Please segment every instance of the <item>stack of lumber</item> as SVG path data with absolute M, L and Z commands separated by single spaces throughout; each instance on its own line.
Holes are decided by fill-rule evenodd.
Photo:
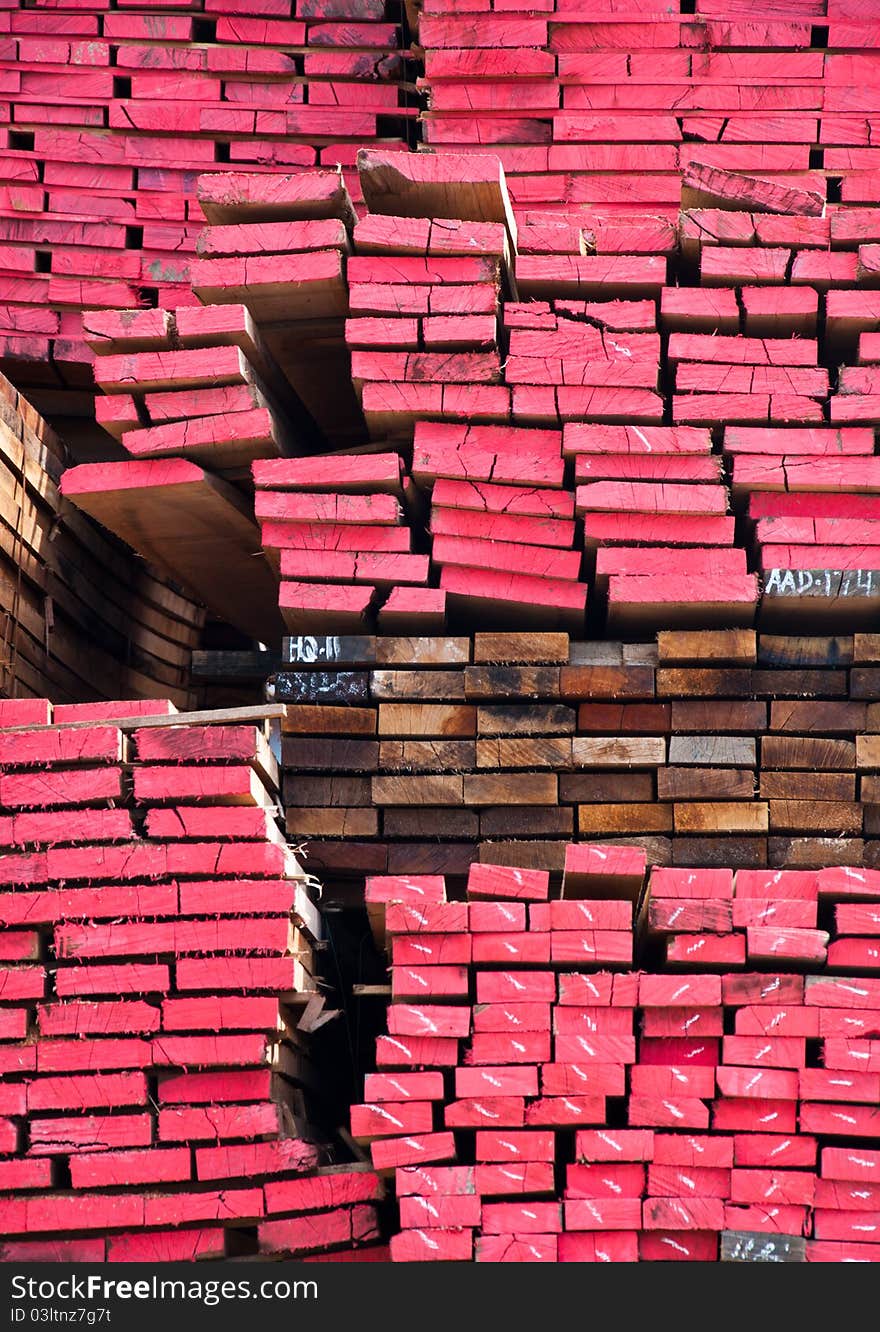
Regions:
M 203 175 L 197 191 L 210 225 L 200 236 L 192 292 L 208 308 L 99 311 L 86 315 L 102 399 L 99 420 L 137 459 L 211 466 L 223 480 L 245 480 L 249 464 L 300 455 L 400 454 L 405 472 L 380 482 L 379 496 L 349 496 L 347 483 L 327 484 L 327 517 L 341 506 L 357 526 L 400 526 L 390 498 L 380 502 L 383 484 L 402 489 L 409 532 L 392 538 L 393 554 L 431 556 L 367 578 L 348 558 L 307 579 L 288 558 L 290 582 L 348 584 L 346 591 L 291 591 L 289 626 L 295 633 L 410 632 L 419 628 L 585 630 L 638 635 L 661 627 L 867 628 L 880 604 L 880 567 L 874 550 L 875 465 L 870 425 L 825 423 L 845 400 L 844 421 L 878 415 L 872 384 L 873 292 L 851 287 L 871 280 L 870 218 L 860 227 L 821 215 L 822 201 L 804 186 L 695 162 L 682 173 L 682 208 L 677 247 L 662 228 L 619 226 L 608 254 L 570 220 L 517 224 L 503 167 L 494 154 L 403 154 L 367 148 L 357 154 L 360 217 L 338 171 Z M 69 494 L 85 494 L 90 511 L 142 554 L 161 563 L 219 616 L 251 636 L 270 642 L 279 632 L 268 568 L 254 561 L 256 528 L 234 495 L 211 493 L 215 510 L 208 569 L 163 542 L 164 558 L 151 537 L 99 493 L 109 487 L 118 495 L 120 478 L 93 471 L 71 476 Z M 252 614 L 216 585 L 219 567 L 212 557 L 226 522 L 235 527 L 244 586 L 258 585 Z M 261 516 L 274 526 L 315 505 L 300 498 L 264 495 Z M 829 363 L 839 353 L 864 363 L 843 367 L 838 393 L 830 394 Z M 832 296 L 869 298 L 860 315 L 830 306 Z M 131 474 L 138 494 L 158 489 L 156 473 Z M 180 472 L 192 490 L 214 486 L 212 474 Z M 346 535 L 347 551 L 376 551 Z M 278 565 L 276 535 L 262 544 Z
M 253 502 L 229 481 L 184 458 L 158 458 L 81 464 L 65 470 L 60 487 L 65 498 L 178 583 L 221 620 L 262 643 L 275 644 L 281 632 L 276 581 L 260 550 L 260 533 L 253 515 Z
M 733 489 L 738 501 L 746 500 L 755 563 L 760 567 L 763 587 L 759 621 L 768 627 L 785 627 L 796 621 L 801 627 L 818 630 L 874 625 L 880 598 L 880 549 L 875 532 L 880 511 L 880 459 L 876 459 L 873 428 L 817 426 L 771 430 L 730 426 L 724 431 L 724 448 L 733 461 Z
M 873 430 L 849 422 L 871 421 L 870 367 L 845 366 L 840 372 L 835 393 L 829 394 L 829 370 L 818 362 L 819 336 L 827 364 L 851 353 L 859 334 L 864 293 L 852 290 L 869 272 L 870 246 L 857 245 L 858 226 L 837 231 L 835 214 L 820 217 L 811 194 L 727 171 L 695 166 L 683 174 L 683 203 L 697 204 L 681 213 L 680 239 L 683 262 L 701 285 L 665 289 L 661 299 L 661 324 L 669 334 L 668 355 L 675 382 L 672 410 L 674 421 L 715 426 L 729 465 L 734 502 L 750 518 L 754 563 L 764 582 L 759 622 L 769 628 L 795 624 L 810 632 L 872 624 L 880 586 L 870 524 L 880 473 L 875 467 Z
M 818 294 L 855 276 L 855 255 L 830 252 L 830 220 L 809 214 L 811 196 L 801 191 L 807 202 L 799 204 L 796 191 L 787 191 L 783 201 L 773 199 L 773 187 L 764 181 L 721 170 L 695 170 L 683 176 L 682 202 L 715 202 L 716 207 L 685 207 L 679 224 L 682 258 L 699 282 L 699 290 L 669 289 L 661 299 L 661 323 L 669 335 L 668 358 L 674 375 L 673 418 L 677 423 L 708 425 L 815 424 L 823 421 L 823 405 L 829 393 L 829 372 L 818 363 L 817 318 Z
M 880 642 L 875 634 L 797 637 L 743 630 L 662 631 L 655 642 L 573 642 L 563 633 L 481 633 L 468 637 L 326 637 L 303 635 L 285 640 L 286 667 L 273 678 L 274 697 L 286 705 L 282 754 L 287 830 L 295 839 L 308 839 L 314 864 L 327 876 L 441 873 L 460 883 L 475 860 L 558 871 L 571 838 L 633 842 L 657 865 L 750 868 L 880 866 L 878 678 Z
M 85 308 L 184 304 L 203 217 L 194 191 L 198 172 L 255 170 L 270 175 L 341 163 L 357 187 L 353 165 L 358 145 L 373 142 L 404 150 L 414 115 L 400 12 L 389 14 L 385 0 L 301 0 L 296 4 L 236 4 L 234 0 L 189 0 L 185 3 L 127 5 L 117 15 L 101 0 L 36 12 L 23 0 L 4 12 L 2 62 L 5 132 L 0 162 L 0 365 L 38 390 L 41 410 L 86 421 L 90 414 L 89 351 L 82 338 L 81 313 Z
M 606 255 L 571 222 L 516 223 L 499 157 L 482 154 L 406 154 L 367 149 L 358 153 L 360 219 L 338 172 L 205 175 L 198 196 L 210 224 L 200 238 L 192 292 L 210 308 L 89 313 L 98 382 L 110 393 L 98 412 L 103 423 L 137 458 L 172 458 L 211 465 L 233 480 L 252 462 L 303 452 L 341 458 L 365 448 L 401 455 L 409 540 L 395 554 L 431 553 L 424 595 L 414 596 L 405 576 L 370 582 L 343 560 L 314 581 L 362 582 L 392 596 L 385 621 L 374 621 L 379 602 L 364 589 L 325 594 L 290 603 L 295 632 L 404 631 L 474 626 L 582 632 L 589 588 L 590 628 L 632 634 L 668 627 L 750 626 L 785 627 L 795 612 L 806 631 L 845 627 L 853 610 L 867 626 L 880 590 L 870 528 L 874 502 L 873 437 L 866 426 L 826 426 L 825 415 L 841 397 L 870 417 L 871 329 L 841 311 L 821 324 L 819 300 L 872 293 L 847 289 L 869 269 L 871 224 L 843 230 L 805 187 L 694 162 L 684 171 L 679 249 L 657 228 L 627 252 L 624 224 Z M 216 612 L 253 636 L 254 617 L 232 616 L 205 576 L 166 554 L 165 564 Z M 830 396 L 828 359 L 860 334 L 863 365 L 843 368 L 840 393 Z M 261 614 L 258 637 L 270 640 L 278 626 Z M 823 519 L 860 520 L 834 536 Z M 270 581 L 262 567 L 253 573 L 265 602 Z M 730 495 L 739 514 L 758 525 L 734 525 Z M 355 513 L 367 500 L 347 498 L 342 506 Z M 131 540 L 132 523 L 121 521 L 113 529 Z M 87 473 L 87 493 L 106 482 Z
M 831 245 L 839 261 L 848 263 L 847 280 L 828 290 L 825 305 L 825 336 L 829 354 L 840 368 L 838 391 L 832 403 L 831 420 L 841 423 L 872 422 L 876 415 L 874 372 L 870 367 L 876 363 L 876 333 L 878 329 L 878 308 L 873 269 L 875 264 L 880 212 L 877 207 L 863 208 L 841 207 L 831 214 Z
M 512 417 L 546 425 L 589 418 L 601 421 L 649 424 L 663 420 L 664 402 L 658 392 L 662 347 L 657 332 L 657 294 L 666 272 L 666 258 L 652 256 L 607 257 L 580 253 L 571 227 L 519 228 L 517 268 L 518 290 L 530 300 L 505 302 L 503 314 L 509 353 L 505 363 L 505 378 L 512 387 Z
M 628 632 L 687 624 L 696 627 L 750 625 L 754 620 L 759 587 L 755 575 L 748 573 L 745 552 L 734 545 L 734 519 L 727 514 L 729 494 L 708 429 L 686 426 L 637 426 L 566 423 L 563 436 L 564 454 L 574 459 L 577 513 L 583 518 L 585 546 L 594 553 L 595 592 L 607 595 L 607 628 Z
M 312 950 L 322 931 L 309 878 L 276 828 L 277 768 L 265 727 L 214 714 L 209 725 L 162 714 L 161 705 L 121 704 L 58 706 L 51 726 L 47 700 L 0 702 L 0 788 L 2 963 L 0 970 L 3 1083 L 0 1223 L 3 1260 L 158 1261 L 217 1258 L 248 1250 L 280 1256 L 372 1238 L 379 1182 L 362 1168 L 315 1175 L 325 1157 L 322 1138 L 310 1121 L 312 1070 L 303 1004 L 318 1000 Z
M 191 273 L 202 215 L 193 190 L 197 171 L 255 170 L 266 176 L 342 164 L 359 206 L 354 165 L 359 146 L 376 145 L 402 159 L 495 152 L 509 173 L 512 205 L 529 243 L 521 252 L 559 280 L 588 269 L 628 284 L 640 271 L 632 260 L 667 254 L 683 176 L 705 197 L 718 199 L 717 175 L 740 178 L 737 206 L 790 212 L 794 200 L 812 221 L 824 208 L 871 211 L 880 201 L 870 117 L 877 112 L 878 64 L 871 21 L 847 0 L 804 0 L 768 14 L 756 1 L 712 4 L 699 12 L 671 13 L 663 0 L 630 1 L 611 13 L 487 4 L 463 12 L 456 0 L 433 0 L 408 12 L 379 0 L 305 0 L 291 7 L 266 0 L 263 14 L 234 13 L 234 0 L 153 8 L 145 3 L 111 15 L 98 0 L 37 16 L 20 0 L 7 15 L 2 64 L 9 123 L 0 157 L 0 246 L 2 250 L 0 364 L 19 364 L 46 409 L 88 419 L 91 394 L 80 320 L 82 308 L 180 304 Z M 562 243 L 563 265 L 545 247 L 548 231 L 575 237 Z M 419 117 L 414 94 L 417 72 L 428 109 Z M 794 259 L 808 282 L 815 273 L 799 252 Z
M 180 708 L 191 703 L 190 672 L 192 651 L 200 643 L 204 611 L 125 547 L 101 531 L 63 497 L 59 483 L 68 457 L 65 446 L 28 402 L 0 376 L 0 626 L 0 694 L 20 698 L 47 696 L 66 702 L 130 696 L 167 696 Z
M 203 305 L 244 305 L 291 390 L 320 429 L 311 446 L 320 447 L 320 431 L 338 447 L 348 438 L 358 443 L 364 434 L 363 420 L 351 386 L 351 363 L 345 344 L 345 317 L 349 309 L 345 269 L 355 211 L 349 191 L 338 169 L 279 176 L 253 173 L 207 174 L 198 179 L 198 200 L 209 226 L 201 232 L 197 243 L 198 257 L 191 266 L 192 293 Z
M 503 158 L 518 214 L 539 219 L 632 216 L 637 226 L 646 215 L 674 216 L 678 206 L 680 174 L 693 161 L 712 167 L 754 172 L 778 188 L 810 189 L 825 198 L 824 165 L 843 178 L 842 198 L 874 199 L 866 116 L 877 109 L 875 36 L 864 11 L 836 0 L 805 0 L 768 10 L 755 0 L 670 7 L 664 0 L 630 1 L 597 11 L 560 2 L 541 5 L 487 3 L 467 13 L 455 0 L 424 0 L 417 31 L 424 54 L 424 143 L 436 151 L 483 151 L 487 144 Z M 824 145 L 859 146 L 860 152 L 830 151 L 823 164 Z
M 260 552 L 260 534 L 250 497 L 251 463 L 326 447 L 323 430 L 333 437 L 364 434 L 354 394 L 347 394 L 351 370 L 344 342 L 344 317 L 348 307 L 344 263 L 354 211 L 338 170 L 278 176 L 252 173 L 202 176 L 199 183 L 199 201 L 211 224 L 200 234 L 192 291 L 204 304 L 173 309 L 89 311 L 85 316 L 86 335 L 96 355 L 94 379 L 108 397 L 99 400 L 98 418 L 129 455 L 125 462 L 83 463 L 66 473 L 62 487 L 73 502 L 185 586 L 218 617 L 257 641 L 275 645 L 281 630 L 276 579 Z
M 295 452 L 297 441 L 278 403 L 286 384 L 263 343 L 245 306 L 184 306 L 177 310 L 86 311 L 83 317 L 84 335 L 96 355 L 94 380 L 105 396 L 96 399 L 96 419 L 135 459 L 182 457 L 232 479 L 247 478 L 252 460 Z
M 261 522 L 262 546 L 280 571 L 279 605 L 286 627 L 293 634 L 358 634 L 379 628 L 442 629 L 444 622 L 444 593 L 427 587 L 429 555 L 412 553 L 412 529 L 405 524 L 402 504 L 411 499 L 412 483 L 403 476 L 402 460 L 396 452 L 269 460 L 253 464 L 256 516 Z
M 482 425 L 464 425 L 429 421 L 416 424 L 413 457 L 413 478 L 431 497 L 430 524 L 432 561 L 451 612 L 460 623 L 485 626 L 500 622 L 544 629 L 564 628 L 583 632 L 587 587 L 580 579 L 582 557 L 576 546 L 574 495 L 563 487 L 562 435 L 558 430 Z
M 524 303 L 504 307 L 510 354 L 505 364 L 505 374 L 512 387 L 512 417 L 518 422 L 553 426 L 586 421 L 626 425 L 660 424 L 664 419 L 664 399 L 660 392 L 661 344 L 656 329 L 657 301 L 667 279 L 666 253 L 614 252 L 607 254 L 593 253 L 593 237 L 582 233 L 579 252 L 568 240 L 571 227 L 523 227 L 524 247 L 516 262 L 517 291 Z M 624 238 L 633 234 L 624 227 Z
M 644 892 L 645 857 L 633 848 L 582 844 L 568 847 L 559 895 L 551 895 L 548 873 L 485 864 L 471 868 L 466 901 L 448 900 L 443 877 L 377 877 L 367 880 L 367 908 L 389 942 L 392 1003 L 361 1104 L 351 1107 L 352 1134 L 370 1146 L 375 1169 L 395 1181 L 400 1227 L 391 1239 L 391 1261 L 583 1262 L 690 1261 L 880 1262 L 880 1213 L 874 1176 L 880 1163 L 876 1059 L 880 1012 L 877 952 L 879 875 L 842 868 L 808 871 L 655 870 Z M 633 971 L 633 904 L 641 899 L 647 934 L 667 938 L 666 959 Z M 815 924 L 820 911 L 834 921 L 833 939 Z
M 565 490 L 559 431 L 510 427 L 507 421 L 535 410 L 516 407 L 517 380 L 499 354 L 500 299 L 517 295 L 511 263 L 518 239 L 502 168 L 495 157 L 405 157 L 366 150 L 359 155 L 360 182 L 369 211 L 354 230 L 355 255 L 348 262 L 350 310 L 346 336 L 352 351 L 352 372 L 372 437 L 400 446 L 413 439 L 412 480 L 431 500 L 429 524 L 433 576 L 440 590 L 429 609 L 446 610 L 461 624 L 522 623 L 541 628 L 583 628 L 586 598 L 575 541 L 573 496 Z M 387 620 L 388 628 L 408 631 L 416 627 L 397 618 Z M 594 355 L 601 337 L 593 330 L 586 330 Z
M 354 254 L 348 264 L 350 317 L 345 338 L 352 351 L 352 376 L 372 438 L 412 439 L 414 422 L 423 417 L 472 422 L 507 420 L 510 411 L 509 390 L 503 386 L 498 344 L 498 319 L 502 280 L 510 291 L 511 244 L 515 242 L 515 228 L 508 214 L 504 181 L 496 158 L 475 159 L 476 168 L 465 158 L 401 158 L 399 154 L 363 151 L 358 157 L 362 188 L 370 211 L 354 228 Z M 479 207 L 468 208 L 474 195 Z

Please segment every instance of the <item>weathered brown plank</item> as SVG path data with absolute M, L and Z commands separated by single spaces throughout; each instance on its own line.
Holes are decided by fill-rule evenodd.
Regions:
M 498 738 L 478 739 L 476 746 L 477 767 L 482 769 L 491 768 L 550 768 L 554 770 L 572 767 L 572 741 L 569 737 L 525 738 Z
M 757 659 L 755 630 L 739 628 L 735 629 L 698 631 L 676 630 L 661 630 L 657 636 L 659 660 L 661 664 L 700 664 L 712 662 L 728 666 L 753 666 Z
M 375 700 L 413 699 L 438 700 L 465 700 L 465 672 L 458 670 L 374 670 L 370 676 L 370 693 Z
M 767 833 L 769 826 L 769 810 L 766 802 L 709 802 L 698 801 L 685 803 L 674 803 L 675 834 L 687 833 L 702 834 L 722 833 L 751 834 Z
M 378 769 L 379 753 L 378 743 L 373 740 L 337 739 L 285 737 L 282 742 L 282 762 L 284 766 L 295 770 L 316 771 L 323 769 L 334 771 L 374 772 Z
M 371 799 L 370 779 L 366 777 L 332 774 L 320 776 L 302 776 L 298 773 L 286 772 L 283 778 L 283 797 L 285 804 L 317 806 L 369 806 Z
M 669 730 L 671 722 L 671 705 L 667 703 L 633 703 L 591 702 L 581 704 L 578 710 L 578 731 L 589 734 L 628 733 L 633 734 L 653 733 L 664 734 Z
M 824 698 L 845 697 L 847 692 L 847 678 L 845 670 L 804 669 L 800 670 L 772 670 L 757 668 L 752 673 L 752 691 L 756 696 L 785 697 L 805 697 Z
M 481 809 L 479 815 L 480 838 L 505 838 L 526 836 L 571 838 L 574 831 L 574 810 L 570 807 L 514 807 L 501 806 Z
M 650 699 L 654 697 L 654 668 L 646 665 L 622 665 L 618 666 L 562 666 L 560 673 L 560 695 L 567 699 Z
M 408 809 L 404 807 L 386 807 L 382 815 L 383 836 L 414 840 L 424 835 L 425 829 L 429 825 L 433 835 L 439 838 L 466 839 L 478 840 L 480 830 L 480 818 L 474 811 L 445 807 Z
M 856 765 L 856 744 L 850 741 L 801 736 L 768 736 L 761 739 L 761 760 L 763 768 L 775 768 L 797 770 L 826 770 L 837 771 L 854 769 Z
M 576 715 L 574 709 L 561 704 L 501 704 L 478 706 L 477 711 L 477 734 L 481 736 L 539 735 L 572 734 L 575 728 Z
M 374 777 L 372 781 L 372 798 L 375 805 L 431 805 L 444 806 L 465 804 L 462 775 L 443 775 L 393 776 L 387 775 Z
M 810 701 L 774 700 L 770 706 L 770 730 L 806 734 L 840 735 L 851 734 L 864 730 L 867 722 L 866 704 L 857 702 L 829 701 L 819 699 Z
M 380 637 L 376 640 L 375 659 L 377 664 L 386 666 L 399 665 L 431 665 L 446 667 L 469 664 L 470 656 L 470 639 L 461 637 L 390 637 Z
M 556 774 L 520 773 L 508 773 L 500 774 L 487 773 L 483 774 L 465 774 L 463 778 L 463 796 L 465 805 L 478 806 L 509 804 L 536 805 L 553 805 L 557 803 L 558 791 L 558 780 Z
M 671 706 L 671 728 L 674 733 L 692 732 L 758 733 L 767 727 L 767 705 L 763 702 L 744 700 L 713 701 L 709 700 L 674 700 Z
M 376 709 L 325 705 L 290 705 L 285 707 L 281 725 L 284 734 L 302 734 L 325 735 L 331 734 L 360 735 L 375 735 L 377 727 Z
M 285 810 L 285 825 L 287 834 L 295 837 L 322 838 L 370 838 L 378 835 L 378 813 L 375 809 L 336 807 L 302 807 L 288 806 Z
M 715 668 L 692 668 L 660 667 L 656 673 L 656 691 L 658 697 L 748 698 L 752 693 L 752 670 L 741 667 Z
M 475 664 L 497 664 L 518 665 L 563 664 L 569 661 L 569 635 L 565 633 L 499 633 L 475 633 L 474 638 L 473 660 Z
M 773 836 L 768 839 L 768 863 L 773 868 L 821 868 L 835 866 L 861 866 L 864 862 L 865 843 L 860 838 L 818 837 L 790 837 Z
M 778 800 L 842 801 L 855 800 L 856 778 L 855 773 L 839 772 L 789 772 L 772 770 L 761 772 L 759 782 L 759 795 L 761 799 Z M 864 794 L 864 783 L 872 779 L 864 776 L 861 780 L 862 786 L 862 800 L 867 798 Z
M 852 636 L 814 637 L 790 635 L 776 635 L 761 633 L 758 640 L 758 664 L 765 667 L 824 667 L 831 668 L 849 665 L 854 659 L 854 640 Z M 856 635 L 856 638 L 866 638 L 870 635 Z
M 824 834 L 829 836 L 855 834 L 862 834 L 862 805 L 857 802 L 799 800 L 783 799 L 769 801 L 770 825 L 771 832 L 804 832 Z
M 473 769 L 476 765 L 476 744 L 471 740 L 432 739 L 428 740 L 381 740 L 379 748 L 379 769 L 389 772 L 458 772 Z
M 657 794 L 659 800 L 753 800 L 755 793 L 755 773 L 751 769 L 698 767 L 669 767 L 657 769 Z
M 559 799 L 564 802 L 615 802 L 629 800 L 643 802 L 654 799 L 654 775 L 650 772 L 639 772 L 625 773 L 610 771 L 600 771 L 587 773 L 568 774 L 564 773 L 559 775 Z
M 468 705 L 411 703 L 380 703 L 378 711 L 378 732 L 380 736 L 397 736 L 470 737 L 476 734 L 476 708 Z
M 546 666 L 471 666 L 464 671 L 464 692 L 466 698 L 476 700 L 498 698 L 504 700 L 515 698 L 551 699 L 560 697 L 560 668 Z
M 740 837 L 727 835 L 715 837 L 675 837 L 672 844 L 672 865 L 683 867 L 730 868 L 761 868 L 768 864 L 767 839 L 762 837 Z
M 578 827 L 580 835 L 592 838 L 611 834 L 668 833 L 673 831 L 673 814 L 672 805 L 667 803 L 617 803 L 613 804 L 584 804 L 578 807 Z
M 657 767 L 666 762 L 666 739 L 662 737 L 577 737 L 572 740 L 572 760 L 576 766 L 605 768 L 636 767 Z

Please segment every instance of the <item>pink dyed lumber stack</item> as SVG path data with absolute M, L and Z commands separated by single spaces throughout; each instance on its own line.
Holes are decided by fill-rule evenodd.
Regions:
M 200 176 L 198 186 L 199 202 L 210 224 L 197 238 L 198 257 L 192 267 L 192 292 L 205 306 L 244 305 L 282 379 L 311 425 L 299 445 L 319 450 L 331 439 L 337 448 L 347 439 L 359 442 L 364 430 L 362 418 L 351 385 L 351 367 L 343 336 L 348 300 L 345 268 L 356 211 L 339 171 L 326 170 L 283 176 L 249 173 Z
M 693 426 L 631 426 L 569 423 L 564 427 L 563 450 L 574 463 L 577 511 L 583 517 L 585 545 L 595 556 L 596 593 L 606 593 L 609 628 L 748 625 L 753 622 L 758 594 L 757 579 L 747 571 L 745 552 L 734 545 L 734 518 L 727 513 L 729 500 L 720 458 L 713 454 L 709 430 Z
M 350 316 L 346 326 L 346 342 L 351 351 L 351 372 L 371 438 L 411 439 L 414 423 L 423 417 L 472 422 L 508 419 L 510 390 L 504 386 L 497 340 L 497 322 L 503 274 L 509 282 L 509 236 L 502 222 L 471 222 L 455 218 L 411 216 L 401 217 L 370 213 L 354 229 L 354 254 L 348 264 Z
M 864 426 L 823 427 L 777 429 L 728 427 L 724 436 L 724 449 L 732 461 L 734 493 L 741 502 L 746 498 L 755 556 L 763 581 L 761 624 L 784 627 L 795 614 L 801 626 L 820 629 L 841 624 L 873 625 L 880 603 L 880 461 L 874 455 L 874 431 Z
M 295 433 L 287 424 L 276 395 L 284 393 L 278 372 L 244 306 L 207 307 L 186 305 L 177 310 L 90 310 L 83 315 L 85 335 L 96 354 L 95 380 L 106 396 L 96 398 L 96 419 L 137 460 L 178 456 L 230 477 L 246 476 L 251 460 L 295 451 Z
M 0 1058 L 4 1081 L 0 1101 L 0 1255 L 4 1260 L 149 1261 L 207 1259 L 251 1251 L 278 1255 L 343 1246 L 374 1238 L 379 1180 L 360 1166 L 321 1174 L 325 1140 L 309 1109 L 310 1057 L 307 1038 L 297 1028 L 305 1002 L 318 1000 L 312 949 L 322 930 L 309 881 L 276 827 L 277 769 L 264 728 L 250 724 L 191 725 L 168 714 L 169 705 L 137 702 L 57 707 L 55 725 L 34 724 L 34 704 L 0 704 L 0 751 Z
M 383 914 L 391 951 L 392 1001 L 363 1104 L 352 1108 L 352 1132 L 371 1146 L 374 1168 L 395 1179 L 401 1226 L 391 1240 L 392 1261 L 880 1261 L 880 1214 L 873 1175 L 880 1166 L 876 1038 L 880 1030 L 878 915 L 880 874 L 843 868 L 811 871 L 655 869 L 644 892 L 645 855 L 636 848 L 580 844 L 568 847 L 560 897 L 551 897 L 548 874 L 482 864 L 471 867 L 467 901 L 447 901 L 442 878 L 368 879 L 370 911 Z M 633 903 L 641 897 L 640 926 L 633 929 Z M 834 930 L 816 928 L 819 910 Z
M 42 411 L 83 418 L 91 414 L 90 351 L 82 334 L 82 310 L 189 304 L 189 283 L 204 216 L 195 192 L 198 173 L 255 172 L 270 179 L 341 163 L 356 194 L 359 181 L 354 166 L 358 146 L 378 140 L 386 150 L 403 150 L 415 109 L 404 90 L 404 36 L 399 13 L 389 18 L 384 0 L 299 0 L 298 4 L 198 0 L 175 6 L 134 3 L 111 15 L 102 0 L 32 14 L 23 0 L 5 9 L 0 54 L 0 88 L 5 122 L 11 122 L 10 97 L 19 108 L 14 131 L 4 128 L 0 168 L 0 362 L 21 382 L 32 386 Z
M 412 528 L 405 522 L 405 510 L 418 519 L 419 497 L 396 452 L 355 455 L 336 455 L 254 462 L 255 512 L 262 525 L 262 547 L 280 568 L 280 610 L 290 633 L 367 633 L 374 627 L 411 627 L 413 632 L 443 627 L 445 594 L 428 586 L 429 556 L 412 552 Z
M 433 562 L 453 613 L 482 626 L 516 621 L 524 627 L 582 629 L 588 589 L 580 579 L 581 555 L 575 548 L 574 496 L 563 485 L 560 431 L 491 425 L 460 425 L 443 422 L 420 422 L 416 425 L 413 458 L 413 479 L 431 495 L 430 526 Z

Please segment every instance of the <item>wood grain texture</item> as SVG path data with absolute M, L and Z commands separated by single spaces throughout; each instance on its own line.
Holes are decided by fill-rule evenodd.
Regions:
M 380 736 L 401 736 L 464 737 L 473 736 L 476 731 L 476 708 L 465 705 L 455 705 L 395 703 L 380 703 L 378 710 L 378 732 Z
M 569 658 L 569 635 L 562 633 L 475 633 L 473 648 L 473 660 L 475 664 L 536 665 L 565 664 Z
M 726 666 L 748 667 L 755 664 L 757 659 L 756 631 L 748 629 L 688 631 L 684 630 L 661 630 L 657 636 L 659 662 L 663 665 L 699 665 L 711 662 Z
M 551 699 L 560 697 L 560 668 L 545 666 L 471 666 L 464 671 L 464 696 L 470 700 L 490 700 L 494 698 L 522 698 Z

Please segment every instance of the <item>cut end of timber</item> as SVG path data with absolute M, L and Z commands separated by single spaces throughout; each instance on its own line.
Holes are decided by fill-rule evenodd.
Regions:
M 446 625 L 446 593 L 442 589 L 422 587 L 394 587 L 379 612 L 377 621 L 380 632 L 392 634 L 421 634 L 442 632 Z
M 412 217 L 449 218 L 465 221 L 493 221 L 506 224 L 512 246 L 516 247 L 517 232 L 501 159 L 493 155 L 444 153 L 404 153 L 360 148 L 357 157 L 357 167 L 365 202 L 370 212 Z
M 267 173 L 215 173 L 200 175 L 197 187 L 197 197 L 207 220 L 211 225 L 337 217 L 352 226 L 355 220 L 353 205 L 343 181 L 341 168 L 282 175 Z
M 115 463 L 86 463 L 69 468 L 63 475 L 61 482 L 61 491 L 64 496 L 87 495 L 94 492 L 102 493 L 146 487 L 190 484 L 205 480 L 206 473 L 197 465 L 181 459 L 120 461 Z
M 718 207 L 744 211 L 795 214 L 807 216 L 823 216 L 825 207 L 825 197 L 817 191 L 782 185 L 761 178 L 707 166 L 695 160 L 685 165 L 682 176 L 681 209 L 708 207 Z
M 285 624 L 291 633 L 360 634 L 369 631 L 369 615 L 376 593 L 376 587 L 369 585 L 334 583 L 316 583 L 286 580 L 281 582 L 279 592 L 279 604 Z

